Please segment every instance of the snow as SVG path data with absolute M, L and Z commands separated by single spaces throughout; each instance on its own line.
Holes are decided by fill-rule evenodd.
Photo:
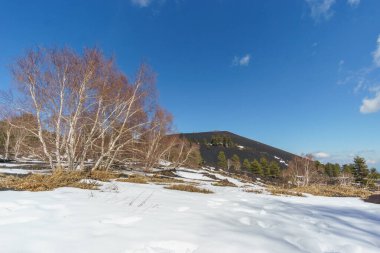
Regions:
M 53 191 L 41 192 L 0 191 L 0 251 L 5 253 L 34 252 L 81 252 L 160 253 L 188 253 L 277 252 L 281 253 L 310 252 L 318 252 L 365 253 L 380 252 L 380 205 L 363 202 L 357 198 L 297 197 L 274 196 L 263 194 L 248 193 L 237 187 L 217 187 L 204 180 L 203 170 L 199 171 L 181 169 L 178 173 L 190 180 L 199 180 L 200 187 L 211 189 L 215 194 L 202 194 L 168 190 L 159 185 L 147 184 L 134 184 L 117 182 L 103 183 L 102 190 L 94 191 L 71 188 L 60 188 Z
M 0 168 L 0 173 L 13 174 L 23 174 L 23 175 L 31 173 L 47 173 L 52 171 L 48 169 L 34 170 L 23 169 L 7 168 Z
M 236 146 L 241 150 L 245 148 L 244 146 L 238 145 Z
M 174 173 L 178 176 L 183 178 L 195 180 L 200 180 L 213 181 L 215 180 L 211 178 L 203 175 L 199 173 L 198 172 L 193 170 L 180 168 L 180 170 L 178 170 Z

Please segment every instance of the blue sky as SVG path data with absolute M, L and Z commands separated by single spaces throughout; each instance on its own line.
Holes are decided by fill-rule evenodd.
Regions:
M 85 47 L 97 46 L 110 56 L 115 56 L 121 69 L 131 75 L 142 61 L 148 62 L 158 74 L 157 83 L 161 104 L 174 115 L 177 130 L 183 132 L 226 130 L 296 153 L 313 153 L 324 161 L 349 162 L 355 154 L 363 155 L 371 165 L 380 168 L 380 0 L 297 0 L 288 1 L 276 0 L 217 0 L 213 1 L 189 0 L 53 1 L 10 1 L 0 0 L 0 87 L 7 90 L 13 84 L 8 66 L 28 48 L 40 45 L 47 46 L 69 46 L 79 50 Z

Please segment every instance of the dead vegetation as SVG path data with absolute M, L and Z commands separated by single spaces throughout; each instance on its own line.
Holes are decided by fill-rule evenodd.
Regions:
M 290 196 L 295 196 L 304 197 L 304 195 L 300 192 L 295 191 L 295 189 L 288 189 L 277 187 L 269 187 L 268 190 L 272 195 L 276 195 L 277 196 L 281 195 Z
M 135 175 L 130 175 L 126 178 L 121 178 L 117 179 L 117 181 L 122 182 L 134 183 L 141 184 L 146 184 L 148 183 L 147 178 L 146 176 L 134 174 Z
M 231 182 L 227 179 L 222 179 L 224 180 L 220 180 L 214 183 L 211 184 L 214 186 L 226 186 L 233 187 L 237 187 L 237 185 Z
M 319 196 L 336 197 L 355 197 L 366 198 L 372 194 L 371 192 L 367 190 L 362 188 L 358 188 L 351 186 L 325 186 L 311 185 L 313 186 L 304 187 L 300 187 L 296 188 L 296 191 L 306 193 Z
M 90 189 L 94 190 L 99 188 L 100 184 L 95 181 L 90 179 L 98 178 L 96 180 L 100 179 L 99 174 L 93 178 L 91 178 L 90 174 L 79 171 L 72 171 L 56 170 L 51 174 L 31 174 L 24 177 L 8 176 L 0 180 L 0 188 L 5 189 L 20 191 L 47 191 L 55 189 L 61 187 L 72 187 L 84 189 Z M 103 180 L 107 176 L 102 175 Z
M 293 188 L 273 187 L 275 186 L 272 186 L 267 189 L 274 195 L 282 195 L 299 196 L 303 196 L 303 193 L 311 194 L 316 196 L 337 197 L 355 197 L 366 198 L 372 194 L 371 192 L 365 189 L 348 186 L 337 186 L 315 185 L 306 186 Z
M 174 184 L 169 186 L 163 187 L 166 189 L 182 191 L 193 192 L 195 192 L 207 194 L 213 193 L 213 192 L 207 189 L 201 188 L 193 185 L 187 184 Z
M 263 192 L 263 190 L 259 189 L 245 189 L 244 191 L 249 193 L 262 194 Z
M 186 183 L 183 180 L 169 177 L 158 175 L 149 176 L 147 175 L 133 174 L 131 175 L 130 175 L 126 178 L 121 178 L 117 179 L 117 181 L 122 182 L 134 183 L 145 184 L 150 183 L 159 184 L 163 184 L 182 183 Z

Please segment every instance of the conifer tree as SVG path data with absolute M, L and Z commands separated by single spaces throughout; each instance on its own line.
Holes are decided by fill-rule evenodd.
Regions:
M 244 159 L 243 162 L 242 168 L 245 170 L 249 170 L 251 166 L 249 160 L 248 159 Z
M 218 164 L 217 162 L 218 168 L 222 169 L 226 169 L 227 167 L 227 162 L 225 154 L 223 151 L 220 151 L 217 158 L 218 158 Z
M 261 157 L 260 160 L 260 164 L 263 172 L 265 176 L 269 176 L 270 174 L 270 170 L 268 162 L 266 158 L 265 157 Z
M 270 170 L 270 176 L 273 176 L 271 177 L 277 178 L 280 174 L 280 167 L 278 163 L 274 161 L 272 161 L 269 166 Z
M 262 176 L 263 176 L 263 171 L 260 163 L 255 159 L 252 163 L 251 166 L 252 171 L 255 175 Z
M 356 181 L 358 183 L 363 184 L 364 179 L 368 174 L 369 173 L 367 165 L 365 159 L 361 157 L 357 156 L 354 159 L 353 169 L 353 173 Z

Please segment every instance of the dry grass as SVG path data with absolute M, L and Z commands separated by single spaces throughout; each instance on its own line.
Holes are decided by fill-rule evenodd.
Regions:
M 322 186 L 315 185 L 311 186 L 294 188 L 298 192 L 308 193 L 314 195 L 320 196 L 337 197 L 355 197 L 366 198 L 372 194 L 370 191 L 363 189 L 350 186 Z
M 182 191 L 193 192 L 195 192 L 207 194 L 214 193 L 211 191 L 206 189 L 200 188 L 196 186 L 188 184 L 175 184 L 165 187 L 166 189 Z
M 303 192 L 298 192 L 293 189 L 288 189 L 277 187 L 273 187 L 273 186 L 268 188 L 268 191 L 273 195 L 280 196 L 278 195 L 292 196 L 296 196 L 303 197 L 305 196 L 301 193 Z
M 123 178 L 117 179 L 117 181 L 122 182 L 134 183 L 145 184 L 149 183 L 160 184 L 164 184 L 181 183 L 185 183 L 185 181 L 179 179 L 168 177 L 156 175 L 152 176 L 143 175 L 133 174 L 131 175 L 129 175 L 128 178 Z
M 134 174 L 133 175 L 129 175 L 127 178 L 123 178 L 117 179 L 117 181 L 122 182 L 135 183 L 142 184 L 146 184 L 148 183 L 147 178 L 146 176 Z
M 56 170 L 51 174 L 31 174 L 27 176 L 23 177 L 8 176 L 0 180 L 0 188 L 21 191 L 46 191 L 61 187 L 74 187 L 84 189 L 98 189 L 99 184 L 95 182 L 87 181 L 89 182 L 83 182 L 82 179 L 88 179 L 87 174 L 79 171 L 72 171 Z
M 211 184 L 214 186 L 226 186 L 233 187 L 237 187 L 237 185 L 233 183 L 226 179 L 222 180 L 221 180 Z
M 303 193 L 311 194 L 316 196 L 337 197 L 355 197 L 366 198 L 372 194 L 370 191 L 350 186 L 326 186 L 312 185 L 310 186 L 291 188 L 274 187 L 274 186 L 267 188 L 274 195 L 284 195 L 299 196 L 303 196 Z
M 87 178 L 100 181 L 107 182 L 108 182 L 113 179 L 121 177 L 119 173 L 111 172 L 112 171 L 99 170 L 94 170 L 96 171 L 92 171 L 87 174 Z
M 183 180 L 169 177 L 165 177 L 157 176 L 157 175 L 152 177 L 148 177 L 148 181 L 152 183 L 159 184 L 165 184 L 182 183 L 186 183 Z
M 259 189 L 245 189 L 244 191 L 249 193 L 262 194 L 263 192 L 263 190 Z

